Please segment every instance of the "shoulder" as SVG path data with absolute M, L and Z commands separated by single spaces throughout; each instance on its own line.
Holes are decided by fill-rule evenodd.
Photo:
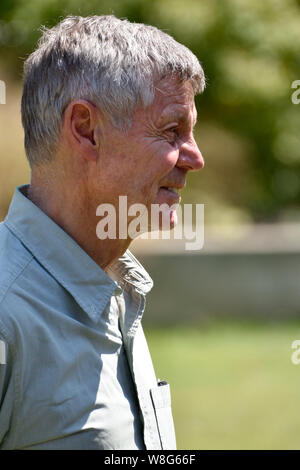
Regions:
M 0 306 L 2 301 L 11 287 L 16 281 L 32 260 L 33 256 L 22 243 L 7 227 L 5 223 L 1 223 L 0 226 Z
M 4 223 L 0 223 L 0 332 L 9 337 L 17 325 L 29 324 L 33 319 L 34 314 L 38 311 L 46 296 L 48 300 L 52 288 L 57 286 L 57 282 L 44 268 L 33 255 Z
M 54 319 L 61 321 L 66 315 L 70 316 L 75 315 L 79 307 L 73 297 L 56 276 L 55 272 L 50 272 L 14 234 L 5 224 L 1 222 L 0 227 L 0 333 L 11 339 L 13 344 L 19 344 L 26 336 L 32 337 L 38 329 L 40 335 L 41 329 L 45 332 L 53 327 Z
M 8 228 L 5 223 L 1 223 L 0 226 L 0 331 L 4 335 L 6 331 L 5 324 L 6 324 L 7 312 L 5 307 L 8 306 L 9 311 L 9 303 L 13 304 L 13 300 L 11 295 L 20 278 L 33 259 L 32 255 L 21 242 Z

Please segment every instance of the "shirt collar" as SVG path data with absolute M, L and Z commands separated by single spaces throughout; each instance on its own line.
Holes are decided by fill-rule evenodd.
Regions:
M 153 282 L 151 278 L 147 272 L 144 268 L 128 249 L 119 259 L 109 266 L 108 271 L 113 273 L 122 287 L 126 288 L 126 283 L 133 285 L 137 291 L 143 294 L 147 293 L 151 290 L 153 286 Z
M 4 222 L 9 229 L 15 234 L 38 261 L 56 278 L 59 283 L 65 287 L 93 321 L 98 321 L 98 319 L 117 287 L 115 281 L 108 276 L 68 234 L 30 200 L 26 197 L 29 185 L 23 185 L 16 188 L 9 210 Z M 149 275 L 129 250 L 109 267 L 120 279 L 121 284 L 128 282 L 139 292 L 145 294 L 152 288 L 153 282 Z

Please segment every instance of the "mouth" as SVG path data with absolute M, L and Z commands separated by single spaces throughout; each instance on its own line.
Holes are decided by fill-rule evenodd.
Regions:
M 168 204 L 176 204 L 180 203 L 181 199 L 181 195 L 177 192 L 184 186 L 175 186 L 177 187 L 171 186 L 160 186 L 159 191 L 164 200 L 168 200 Z
M 176 195 L 177 197 L 178 195 L 178 189 L 173 187 L 161 186 L 160 189 L 171 192 L 172 193 Z

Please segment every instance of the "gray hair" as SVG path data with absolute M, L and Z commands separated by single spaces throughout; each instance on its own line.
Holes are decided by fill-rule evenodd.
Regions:
M 193 86 L 194 94 L 203 92 L 205 81 L 203 70 L 196 56 L 186 47 L 174 40 L 171 36 L 152 26 L 134 23 L 109 15 L 83 17 L 68 16 L 52 29 L 42 28 L 43 34 L 39 41 L 37 49 L 29 56 L 24 65 L 24 83 L 21 107 L 22 119 L 25 135 L 25 151 L 31 167 L 35 164 L 51 161 L 60 136 L 63 114 L 68 104 L 75 99 L 85 99 L 97 105 L 116 127 L 124 131 L 130 127 L 133 112 L 138 104 L 149 105 L 153 102 L 155 91 L 155 83 L 166 76 L 175 75 L 181 80 L 189 80 Z

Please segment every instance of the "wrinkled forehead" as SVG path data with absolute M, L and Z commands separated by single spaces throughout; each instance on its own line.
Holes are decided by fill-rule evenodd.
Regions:
M 194 98 L 194 93 L 192 85 L 189 81 L 180 81 L 177 79 L 171 78 L 165 78 L 156 84 L 155 89 L 155 97 L 151 107 L 151 112 L 152 116 L 156 121 L 160 122 L 166 119 L 177 121 L 192 120 L 194 125 L 197 115 Z

